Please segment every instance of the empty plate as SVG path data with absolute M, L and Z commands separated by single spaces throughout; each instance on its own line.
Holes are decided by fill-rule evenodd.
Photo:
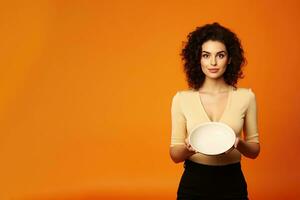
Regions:
M 189 142 L 193 148 L 197 151 L 206 155 L 216 155 L 221 154 L 232 148 L 235 142 L 236 137 L 235 133 L 232 128 L 227 125 L 227 124 L 220 122 L 204 122 L 206 123 L 202 123 L 194 128 L 192 130 L 189 136 Z

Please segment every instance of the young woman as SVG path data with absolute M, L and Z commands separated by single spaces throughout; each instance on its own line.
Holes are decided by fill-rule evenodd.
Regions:
M 238 88 L 236 84 L 239 78 L 243 78 L 242 68 L 246 62 L 243 49 L 239 40 L 235 33 L 216 22 L 197 28 L 188 35 L 188 39 L 181 53 L 182 59 L 184 62 L 184 71 L 186 75 L 189 89 L 179 91 L 173 96 L 171 109 L 172 123 L 172 129 L 170 151 L 170 156 L 175 163 L 184 162 L 184 171 L 181 178 L 177 192 L 177 199 L 180 200 L 199 200 L 220 199 L 241 200 L 248 199 L 247 184 L 241 168 L 241 155 L 254 159 L 258 156 L 260 149 L 257 120 L 257 110 L 255 93 L 249 88 Z M 204 155 L 195 151 L 188 142 L 188 137 L 194 126 L 205 122 L 218 122 L 227 124 L 233 129 L 236 135 L 236 140 L 233 148 L 224 154 L 213 156 Z M 242 131 L 244 137 L 240 136 Z

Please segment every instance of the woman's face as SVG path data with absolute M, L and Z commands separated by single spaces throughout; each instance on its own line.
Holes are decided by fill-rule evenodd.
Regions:
M 202 44 L 202 50 L 200 59 L 201 63 L 201 67 L 203 72 L 206 76 L 206 78 L 217 79 L 222 77 L 225 71 L 227 66 L 230 62 L 229 56 L 225 46 L 222 42 L 209 40 Z

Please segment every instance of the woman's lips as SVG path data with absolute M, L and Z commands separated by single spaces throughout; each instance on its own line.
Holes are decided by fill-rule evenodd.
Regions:
M 212 73 L 217 73 L 219 70 L 220 69 L 207 69 Z

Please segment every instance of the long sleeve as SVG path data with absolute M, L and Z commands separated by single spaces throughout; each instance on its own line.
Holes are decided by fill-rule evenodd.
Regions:
M 254 142 L 259 143 L 259 139 L 257 117 L 257 112 L 256 97 L 254 92 L 249 87 L 249 102 L 245 117 L 245 120 L 243 129 L 245 136 L 246 141 L 249 142 Z
M 181 108 L 180 95 L 180 91 L 178 91 L 173 97 L 172 101 L 171 110 L 171 124 L 172 128 L 171 135 L 171 145 L 169 146 L 173 146 L 179 144 L 184 144 L 184 139 L 185 141 L 187 131 L 186 130 L 186 119 L 183 113 Z

